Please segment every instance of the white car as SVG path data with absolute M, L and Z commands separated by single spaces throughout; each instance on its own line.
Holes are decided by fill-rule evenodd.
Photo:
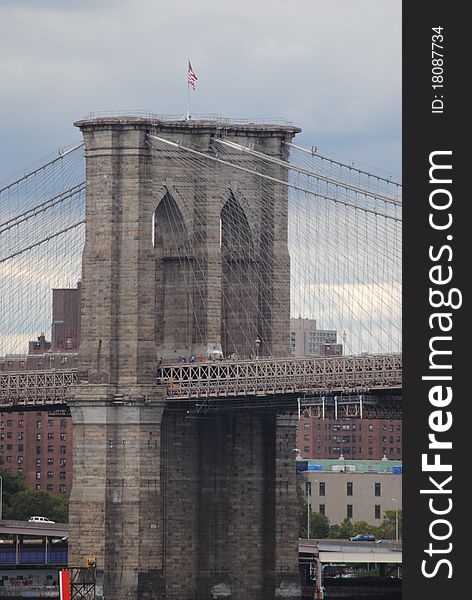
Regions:
M 41 516 L 33 516 L 29 518 L 28 522 L 39 523 L 54 523 L 56 522 L 52 521 L 45 517 Z

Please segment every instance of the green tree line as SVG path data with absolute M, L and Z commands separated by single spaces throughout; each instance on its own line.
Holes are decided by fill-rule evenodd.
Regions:
M 64 523 L 68 522 L 68 498 L 56 496 L 45 491 L 33 490 L 27 487 L 25 477 L 21 474 L 14 474 L 8 470 L 0 468 L 0 476 L 2 479 L 2 518 L 14 520 L 27 520 L 33 515 L 43 516 L 58 523 Z

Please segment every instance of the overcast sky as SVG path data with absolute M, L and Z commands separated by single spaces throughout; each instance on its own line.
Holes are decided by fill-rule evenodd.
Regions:
M 198 77 L 196 92 L 190 92 L 193 114 L 218 113 L 227 117 L 266 118 L 284 117 L 302 128 L 299 144 L 318 147 L 399 176 L 401 168 L 401 0 L 106 0 L 0 0 L 0 60 L 1 80 L 0 181 L 4 182 L 17 172 L 80 137 L 72 122 L 92 111 L 147 110 L 160 114 L 185 114 L 188 57 Z

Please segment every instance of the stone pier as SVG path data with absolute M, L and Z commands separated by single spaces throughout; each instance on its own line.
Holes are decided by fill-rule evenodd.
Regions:
M 237 600 L 299 599 L 297 506 L 294 463 L 295 425 L 292 417 L 264 407 L 203 413 L 168 404 L 164 388 L 156 383 L 158 360 L 177 360 L 179 356 L 263 355 L 282 356 L 289 355 L 289 289 L 290 269 L 287 245 L 288 190 L 276 182 L 287 176 L 283 169 L 274 165 L 273 179 L 261 192 L 254 175 L 189 159 L 155 139 L 163 138 L 214 156 L 213 141 L 220 136 L 284 160 L 288 158 L 285 144 L 299 129 L 280 125 L 241 125 L 204 121 L 164 121 L 149 118 L 105 117 L 77 122 L 85 139 L 87 188 L 86 229 L 82 279 L 81 338 L 79 353 L 80 384 L 72 390 L 69 400 L 74 426 L 74 470 L 70 509 L 70 564 L 82 567 L 88 556 L 97 559 L 97 598 L 107 600 L 203 600 L 221 598 Z

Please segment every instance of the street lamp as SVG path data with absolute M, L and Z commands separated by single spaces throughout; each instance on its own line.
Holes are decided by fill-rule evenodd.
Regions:
M 392 500 L 395 504 L 395 538 L 397 543 L 399 540 L 399 532 L 398 513 L 398 503 L 396 499 L 394 498 L 392 498 Z
M 311 481 L 306 481 L 305 486 L 306 490 L 307 506 L 307 539 L 310 539 L 310 505 L 309 496 L 311 496 Z
M 259 350 L 261 342 L 261 341 L 258 336 L 255 341 L 256 357 L 257 358 L 259 358 Z

